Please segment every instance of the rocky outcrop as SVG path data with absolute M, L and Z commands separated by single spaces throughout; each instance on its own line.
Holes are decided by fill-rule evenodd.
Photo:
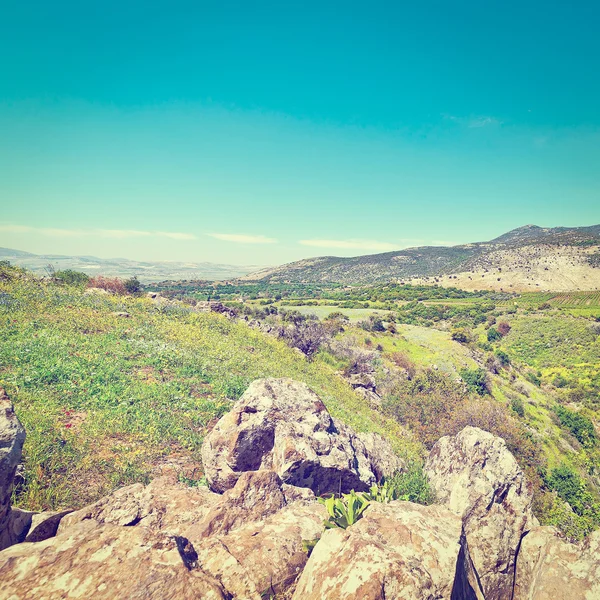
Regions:
M 475 593 L 487 600 L 502 600 L 511 598 L 514 580 L 515 561 L 522 535 L 532 526 L 533 518 L 531 510 L 532 492 L 522 471 L 502 439 L 480 429 L 472 427 L 467 427 L 455 436 L 443 437 L 435 444 L 425 465 L 425 471 L 435 492 L 438 501 L 462 518 L 464 551 L 470 556 L 473 570 L 469 570 L 468 579 Z
M 14 412 L 14 408 L 4 389 L 0 388 L 0 550 L 9 546 L 19 540 L 27 521 L 11 515 L 11 505 L 10 501 L 13 488 L 13 483 L 16 470 L 21 458 L 23 445 L 25 440 L 25 431 Z
M 600 598 L 600 531 L 593 532 L 583 544 L 576 545 L 567 542 L 560 538 L 557 531 L 551 527 L 536 527 L 527 533 L 523 539 L 518 556 L 513 600 L 564 600 Z
M 217 580 L 201 570 L 193 568 L 196 559 L 194 551 L 188 547 L 187 540 L 155 532 L 146 527 L 123 527 L 111 524 L 100 525 L 91 519 L 77 524 L 61 534 L 42 542 L 17 544 L 0 553 L 0 598 L 58 600 L 70 598 L 93 598 L 97 600 L 131 599 L 136 598 L 154 600 L 175 599 L 190 600 L 200 598 L 214 600 L 230 598 Z
M 531 493 L 520 469 L 501 439 L 470 426 L 455 436 L 442 438 L 434 447 L 425 466 L 439 503 L 428 507 L 398 500 L 384 505 L 373 500 L 361 520 L 346 529 L 325 529 L 326 510 L 314 494 L 340 485 L 360 489 L 402 466 L 388 444 L 377 434 L 357 434 L 333 420 L 317 396 L 305 386 L 289 380 L 261 380 L 253 384 L 231 412 L 219 422 L 202 449 L 210 481 L 219 494 L 204 487 L 189 488 L 169 477 L 157 478 L 148 485 L 132 484 L 78 511 L 37 514 L 9 507 L 8 495 L 24 434 L 8 402 L 4 407 L 2 462 L 4 510 L 0 536 L 14 545 L 0 552 L 0 598 L 54 600 L 74 598 L 159 600 L 170 599 L 260 600 L 264 598 L 338 600 L 433 600 L 589 600 L 600 596 L 600 531 L 593 534 L 581 545 L 568 544 L 550 527 L 535 527 L 531 512 Z
M 207 436 L 202 449 L 202 455 L 206 476 L 213 491 L 223 492 L 232 487 L 244 471 L 267 469 L 275 471 L 286 484 L 310 488 L 318 495 L 323 493 L 366 489 L 379 479 L 382 463 L 370 455 L 360 437 L 349 428 L 332 418 L 320 398 L 307 385 L 288 379 L 264 379 L 253 382 L 240 399 Z M 399 460 L 387 466 L 396 470 L 402 466 Z M 381 439 L 379 446 L 389 446 Z
M 395 501 L 389 504 L 374 504 L 356 524 L 345 530 L 336 528 L 327 531 L 316 546 L 299 580 L 293 600 L 320 600 L 326 598 L 341 600 L 398 600 L 402 599 L 421 600 L 436 598 L 451 598 L 458 556 L 460 551 L 461 519 L 447 509 L 437 506 L 426 507 L 406 502 Z

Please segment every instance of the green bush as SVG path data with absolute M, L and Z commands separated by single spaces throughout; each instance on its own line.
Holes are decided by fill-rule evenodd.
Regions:
M 500 349 L 497 349 L 494 353 L 495 355 L 499 360 L 502 365 L 502 366 L 507 367 L 506 366 L 510 365 L 510 358 L 508 354 L 504 351 Z
M 142 286 L 136 276 L 131 278 L 124 281 L 124 285 L 126 290 L 129 294 L 133 294 L 138 293 L 142 290 Z
M 459 342 L 460 343 L 468 343 L 470 340 L 468 333 L 465 329 L 459 328 L 461 329 L 454 329 L 451 334 L 451 338 L 455 341 Z
M 575 470 L 564 464 L 552 470 L 550 474 L 546 479 L 546 483 L 550 489 L 555 491 L 561 499 L 568 503 L 576 514 L 580 516 L 586 516 L 593 520 L 596 524 L 600 524 L 600 507 L 595 501 L 592 495 L 587 489 L 586 483 Z
M 524 405 L 522 400 L 519 396 L 515 396 L 511 398 L 510 404 L 512 411 L 520 417 L 522 418 L 525 416 Z
M 486 369 L 479 368 L 475 369 L 461 369 L 459 374 L 467 386 L 468 390 L 482 396 L 489 392 L 488 385 L 487 374 L 485 370 Z
M 587 416 L 559 405 L 556 405 L 555 410 L 561 424 L 568 429 L 574 436 L 584 447 L 589 448 L 595 446 L 598 440 L 593 422 Z
M 502 336 L 496 328 L 492 327 L 490 327 L 487 332 L 487 340 L 490 342 L 494 342 L 499 340 L 503 337 Z
M 87 285 L 90 278 L 86 273 L 81 272 L 69 269 L 64 270 L 60 270 L 55 272 L 55 278 L 60 280 L 64 283 L 68 285 Z

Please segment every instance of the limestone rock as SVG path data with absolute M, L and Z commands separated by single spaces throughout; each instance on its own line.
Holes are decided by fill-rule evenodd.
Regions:
M 252 521 L 229 532 L 225 535 L 213 535 L 194 544 L 198 554 L 198 563 L 203 571 L 215 577 L 233 598 L 259 600 L 287 592 L 300 575 L 308 559 L 308 554 L 302 542 L 319 538 L 323 531 L 323 522 L 326 518 L 326 509 L 320 504 L 314 501 L 308 503 L 296 502 L 284 507 L 262 521 Z
M 242 474 L 234 487 L 221 496 L 218 502 L 214 504 L 206 515 L 197 525 L 192 525 L 185 535 L 195 540 L 217 534 L 226 534 L 235 528 L 251 522 L 260 521 L 277 512 L 287 504 L 280 477 L 274 471 L 251 471 Z
M 476 573 L 470 582 L 474 590 L 488 600 L 503 600 L 511 597 L 514 578 L 515 559 L 522 535 L 532 526 L 532 491 L 518 465 L 502 439 L 480 429 L 466 426 L 458 435 L 443 437 L 435 444 L 425 465 L 425 471 L 435 492 L 437 500 L 463 519 L 463 524 L 465 551 L 469 554 Z
M 587 537 L 584 543 L 578 545 L 570 543 L 560 538 L 557 531 L 551 527 L 536 527 L 527 533 L 522 541 L 517 561 L 514 600 L 584 600 L 600 598 L 600 531 L 595 531 Z
M 200 520 L 221 497 L 204 487 L 190 488 L 167 476 L 155 479 L 149 485 L 135 484 L 120 489 L 83 509 L 73 512 L 62 518 L 57 533 L 62 533 L 84 521 L 92 521 L 98 524 L 112 524 L 122 526 L 140 525 L 162 531 L 174 535 L 180 535 L 190 525 Z
M 230 412 L 223 416 L 204 441 L 202 455 L 206 475 L 212 490 L 220 493 L 233 487 L 243 471 L 273 469 L 285 483 L 311 489 L 318 495 L 329 492 L 365 490 L 378 479 L 375 464 L 378 460 L 370 455 L 361 439 L 349 428 L 333 419 L 319 397 L 307 385 L 288 379 L 261 379 L 253 382 Z
M 193 548 L 184 539 L 159 534 L 146 527 L 122 527 L 88 520 L 76 524 L 63 533 L 41 542 L 16 544 L 0 553 L 0 597 L 13 599 L 60 600 L 72 598 L 93 598 L 97 600 L 128 600 L 133 599 L 156 600 L 194 600 L 198 598 L 209 600 L 223 600 L 229 597 L 215 579 L 195 567 Z
M 450 599 L 460 550 L 461 518 L 441 506 L 422 506 L 407 502 L 395 501 L 388 504 L 373 504 L 365 513 L 364 517 L 346 530 L 336 528 L 326 531 L 315 547 L 299 581 L 293 597 L 294 600 L 401 600 Z
M 7 547 L 16 542 L 20 532 L 14 530 L 15 520 L 10 518 L 11 506 L 10 501 L 13 488 L 13 483 L 16 470 L 21 458 L 23 444 L 25 440 L 25 431 L 14 412 L 14 408 L 4 389 L 0 388 L 0 550 Z

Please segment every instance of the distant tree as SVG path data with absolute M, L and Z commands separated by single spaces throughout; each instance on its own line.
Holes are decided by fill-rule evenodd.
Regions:
M 124 285 L 127 292 L 131 294 L 139 293 L 142 289 L 141 283 L 139 281 L 136 276 L 131 278 L 124 281 Z
M 457 329 L 453 329 L 451 336 L 453 340 L 458 342 L 461 343 L 468 343 L 470 340 L 469 336 L 466 330 L 461 328 Z

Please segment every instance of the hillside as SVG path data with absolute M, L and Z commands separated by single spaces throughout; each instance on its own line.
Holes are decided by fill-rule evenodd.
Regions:
M 467 289 L 488 289 L 501 291 L 594 290 L 600 287 L 600 225 L 576 228 L 544 228 L 533 225 L 528 225 L 509 232 L 493 240 L 451 247 L 420 247 L 385 253 L 347 258 L 333 257 L 321 257 L 304 260 L 246 275 L 242 280 L 258 280 L 270 282 L 336 282 L 350 284 L 360 284 L 390 281 L 403 281 L 415 283 L 435 283 Z
M 157 281 L 168 279 L 176 279 L 183 280 L 190 279 L 223 280 L 234 278 L 253 271 L 257 267 L 249 266 L 239 266 L 206 262 L 150 261 L 137 261 L 124 258 L 117 258 L 105 259 L 93 256 L 73 256 L 50 254 L 39 255 L 8 248 L 0 248 L 0 260 L 8 260 L 13 264 L 27 269 L 39 275 L 45 275 L 50 264 L 54 270 L 63 270 L 70 269 L 84 272 L 91 276 L 100 275 L 126 278 L 136 276 L 141 282 Z

